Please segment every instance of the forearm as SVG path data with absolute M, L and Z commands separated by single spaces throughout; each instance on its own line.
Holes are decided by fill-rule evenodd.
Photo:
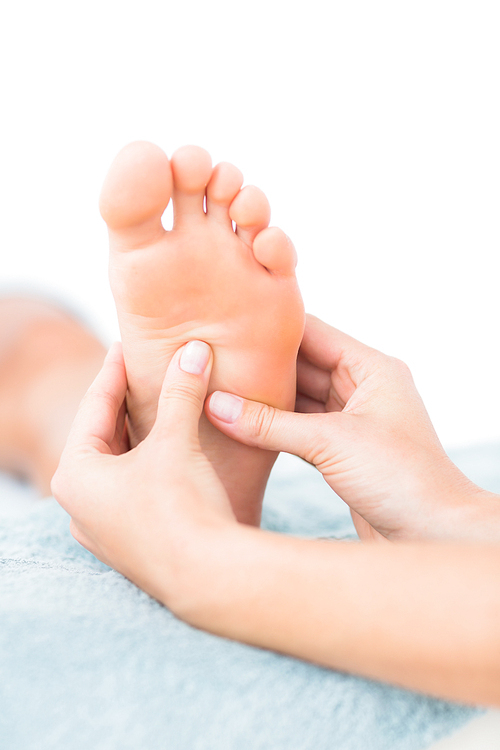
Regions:
M 363 544 L 300 540 L 241 527 L 230 533 L 227 543 L 221 544 L 212 558 L 203 552 L 204 566 L 199 565 L 177 606 L 177 613 L 191 624 L 229 638 L 278 651 L 334 668 L 452 699 L 500 706 L 500 549 L 482 547 L 421 544 Z

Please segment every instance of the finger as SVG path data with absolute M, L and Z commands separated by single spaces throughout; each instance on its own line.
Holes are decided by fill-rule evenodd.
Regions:
M 313 463 L 319 447 L 324 443 L 323 432 L 325 414 L 300 414 L 279 410 L 264 404 L 243 399 L 237 396 L 216 391 L 207 400 L 205 411 L 209 419 L 219 430 L 232 438 L 249 445 L 275 451 L 283 451 L 295 454 Z
M 127 387 L 127 380 L 121 344 L 117 342 L 112 345 L 105 359 L 101 370 L 87 392 L 82 401 L 70 432 L 68 439 L 68 446 L 80 446 L 106 453 L 110 453 L 116 431 L 118 418 L 125 398 Z
M 326 413 L 326 408 L 324 402 L 317 401 L 301 393 L 297 393 L 296 396 L 295 408 L 295 412 L 302 413 Z
M 300 357 L 308 361 L 312 364 L 324 370 L 332 371 L 342 366 L 348 369 L 356 386 L 360 370 L 364 372 L 364 364 L 376 351 L 344 333 L 330 326 L 314 316 L 307 314 L 305 331 L 300 349 Z
M 331 373 L 316 366 L 299 356 L 297 363 L 297 390 L 315 400 L 326 403 L 331 386 Z
M 212 350 L 208 344 L 202 341 L 190 341 L 175 353 L 167 369 L 160 397 L 155 425 L 151 434 L 156 438 L 173 440 L 176 445 L 181 441 L 194 438 L 198 439 L 198 425 L 207 391 L 213 360 Z
M 128 437 L 127 415 L 126 404 L 124 400 L 118 414 L 115 433 L 113 440 L 110 446 L 111 450 L 114 455 L 120 455 L 128 451 L 130 447 Z
M 332 372 L 328 372 L 299 357 L 297 364 L 297 391 L 315 401 L 323 403 L 325 407 L 324 411 L 342 411 L 355 389 L 353 382 L 346 367 L 340 367 Z

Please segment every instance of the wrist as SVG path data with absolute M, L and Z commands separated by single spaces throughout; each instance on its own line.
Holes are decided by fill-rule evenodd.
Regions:
M 176 616 L 194 626 L 211 630 L 210 623 L 212 617 L 225 601 L 231 601 L 231 588 L 235 583 L 242 559 L 248 557 L 248 541 L 246 532 L 255 530 L 235 522 L 224 522 L 219 524 L 190 527 L 185 534 L 179 534 L 174 548 L 169 551 L 171 574 L 167 580 L 161 565 L 155 576 L 159 582 L 160 599 Z
M 500 540 L 500 496 L 471 484 L 467 493 L 457 499 L 450 510 L 449 517 L 450 528 L 449 537 L 455 540 L 498 544 Z
M 419 533 L 413 538 L 448 541 L 495 542 L 500 541 L 500 496 L 479 487 L 466 477 L 447 457 L 439 476 L 432 477 L 433 481 L 432 489 L 428 494 L 426 500 L 427 518 L 423 519 Z

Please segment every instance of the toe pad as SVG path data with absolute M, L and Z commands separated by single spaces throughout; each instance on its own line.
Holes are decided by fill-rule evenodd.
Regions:
M 135 142 L 124 147 L 114 159 L 103 186 L 99 202 L 101 214 L 110 229 L 119 230 L 138 225 L 153 219 L 159 222 L 172 194 L 172 174 L 168 158 L 160 148 L 148 142 Z
M 271 272 L 286 275 L 293 275 L 296 266 L 297 260 L 295 249 L 291 241 L 283 231 L 276 227 L 268 227 L 259 233 L 255 238 L 253 245 L 253 251 L 256 259 Z

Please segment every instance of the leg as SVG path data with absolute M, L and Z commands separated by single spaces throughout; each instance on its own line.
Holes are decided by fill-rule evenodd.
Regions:
M 101 367 L 105 352 L 103 345 L 74 318 L 56 305 L 42 300 L 20 297 L 0 299 L 0 468 L 22 476 L 35 485 L 42 495 L 50 494 L 50 482 L 59 460 L 68 432 L 82 396 Z
M 159 148 L 147 143 L 132 143 L 117 156 L 106 179 L 101 196 L 101 212 L 108 225 L 110 237 L 110 278 L 119 318 L 129 382 L 128 408 L 133 445 L 145 438 L 154 421 L 159 390 L 168 363 L 175 349 L 192 338 L 203 339 L 213 347 L 216 360 L 210 390 L 223 389 L 285 408 L 293 408 L 295 397 L 295 362 L 304 326 L 304 311 L 295 276 L 295 252 L 288 238 L 277 228 L 268 228 L 270 212 L 266 197 L 255 186 L 241 189 L 242 175 L 233 165 L 223 163 L 212 169 L 210 156 L 202 149 L 190 146 L 179 149 L 170 162 Z M 203 447 L 224 482 L 239 521 L 258 525 L 265 486 L 276 455 L 232 442 L 202 418 L 200 433 Z M 175 220 L 172 231 L 165 231 L 160 219 L 172 195 Z

